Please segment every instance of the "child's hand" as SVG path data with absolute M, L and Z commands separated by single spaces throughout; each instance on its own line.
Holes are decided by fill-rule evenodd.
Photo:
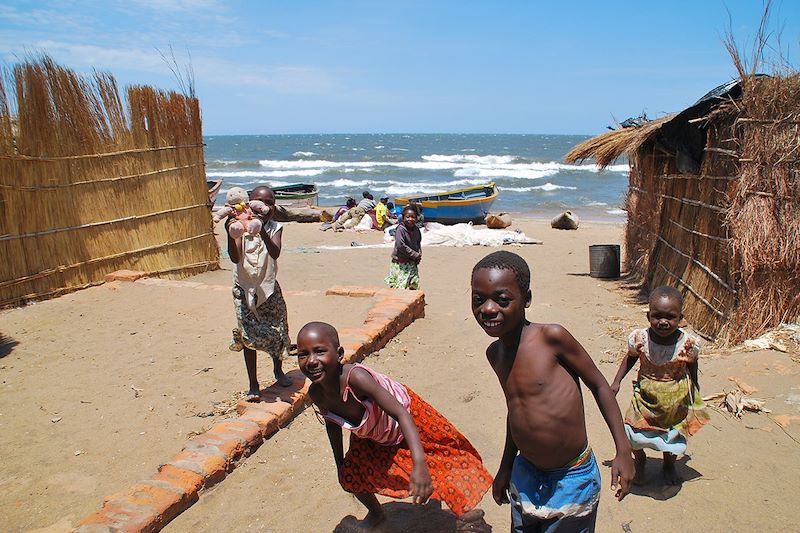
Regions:
M 629 449 L 628 451 L 618 452 L 612 463 L 612 479 L 611 490 L 615 493 L 615 497 L 620 501 L 629 493 L 631 484 L 635 474 L 635 469 L 632 454 Z
M 501 505 L 509 503 L 508 492 L 510 483 L 511 471 L 510 469 L 506 469 L 501 467 L 495 476 L 492 486 L 492 494 L 495 501 L 498 505 Z
M 410 477 L 409 489 L 413 499 L 413 503 L 418 504 L 423 504 L 427 502 L 433 491 L 432 481 L 426 463 L 421 465 L 414 465 Z

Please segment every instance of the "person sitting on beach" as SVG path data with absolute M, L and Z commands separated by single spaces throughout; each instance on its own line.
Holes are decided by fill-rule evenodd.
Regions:
M 420 282 L 418 265 L 421 261 L 422 254 L 421 245 L 421 232 L 417 224 L 417 211 L 412 205 L 406 205 L 402 212 L 402 222 L 397 226 L 394 237 L 395 243 L 388 275 L 384 280 L 390 288 L 409 289 L 418 289 Z
M 399 221 L 390 212 L 388 206 L 389 197 L 382 197 L 375 208 L 376 219 L 377 225 L 377 229 L 383 230 L 390 225 L 395 224 Z
M 333 217 L 332 222 L 336 222 L 340 217 L 350 209 L 356 206 L 357 204 L 354 198 L 348 197 L 344 206 L 341 206 L 336 212 Z
M 335 231 L 341 231 L 345 229 L 355 228 L 368 211 L 375 209 L 375 203 L 369 191 L 363 191 L 362 198 L 355 207 L 351 208 L 336 220 L 331 227 Z
M 478 323 L 489 336 L 497 338 L 487 349 L 486 355 L 502 386 L 508 409 L 505 444 L 501 461 L 493 486 L 493 497 L 498 504 L 511 503 L 512 531 L 594 531 L 600 491 L 600 473 L 587 438 L 580 378 L 591 391 L 609 428 L 616 446 L 616 456 L 612 462 L 611 485 L 619 501 L 627 494 L 634 471 L 630 445 L 626 437 L 621 415 L 609 385 L 579 342 L 562 325 L 530 323 L 524 315 L 531 302 L 530 271 L 524 259 L 510 252 L 498 251 L 486 256 L 474 266 L 471 278 L 471 309 Z
M 243 351 L 249 384 L 246 400 L 258 401 L 260 397 L 260 388 L 257 376 L 257 350 L 268 352 L 272 359 L 274 376 L 279 385 L 286 387 L 292 383 L 282 370 L 282 359 L 287 353 L 290 345 L 286 304 L 277 279 L 277 260 L 280 256 L 282 243 L 282 225 L 274 221 L 275 196 L 271 188 L 259 185 L 250 194 L 250 200 L 261 200 L 269 209 L 267 214 L 261 216 L 262 224 L 260 234 L 253 236 L 246 234 L 242 237 L 242 251 L 238 248 L 229 231 L 230 218 L 225 224 L 228 235 L 228 254 L 234 264 L 233 275 L 234 282 L 233 293 L 237 324 L 233 331 L 233 340 L 229 348 L 233 351 Z
M 625 417 L 625 430 L 633 449 L 636 471 L 635 483 L 642 482 L 646 460 L 644 448 L 650 448 L 663 453 L 663 475 L 666 485 L 677 485 L 680 481 L 675 469 L 676 456 L 686 452 L 688 437 L 695 434 L 709 421 L 699 389 L 698 374 L 698 358 L 700 343 L 696 337 L 678 328 L 682 317 L 683 296 L 676 288 L 661 286 L 651 292 L 647 317 L 651 327 L 644 329 L 637 329 L 629 334 L 627 355 L 622 362 L 610 389 L 617 395 L 622 380 L 638 361 L 640 365 L 637 379 L 633 384 L 633 396 Z
M 344 351 L 335 328 L 328 323 L 312 322 L 302 327 L 297 338 L 297 356 L 300 369 L 311 382 L 309 395 L 319 419 L 324 422 L 337 469 L 339 482 L 344 490 L 353 494 L 369 510 L 363 522 L 371 528 L 382 522 L 386 517 L 375 493 L 399 499 L 412 496 L 414 504 L 423 504 L 431 497 L 446 503 L 456 516 L 466 521 L 471 518 L 467 513 L 478 504 L 491 485 L 492 479 L 475 448 L 447 419 L 406 386 L 363 365 L 342 363 Z M 343 451 L 342 428 L 351 431 L 347 455 Z

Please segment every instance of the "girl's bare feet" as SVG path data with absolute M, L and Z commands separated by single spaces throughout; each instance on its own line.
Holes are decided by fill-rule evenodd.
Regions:
M 273 359 L 273 364 L 274 376 L 278 384 L 282 387 L 288 387 L 292 385 L 292 380 L 286 375 L 282 369 L 282 361 L 278 359 Z
M 633 450 L 634 461 L 635 469 L 635 475 L 633 481 L 634 484 L 639 485 L 643 484 L 646 461 L 646 455 L 644 450 Z

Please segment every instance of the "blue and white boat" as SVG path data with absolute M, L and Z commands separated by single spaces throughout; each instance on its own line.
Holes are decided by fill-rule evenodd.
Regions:
M 494 181 L 486 184 L 428 195 L 395 199 L 395 204 L 402 207 L 410 203 L 421 204 L 424 220 L 446 224 L 452 224 L 470 222 L 479 224 L 484 222 L 485 218 L 498 195 L 498 190 Z

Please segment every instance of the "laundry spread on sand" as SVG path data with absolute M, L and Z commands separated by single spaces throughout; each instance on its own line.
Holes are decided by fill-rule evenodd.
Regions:
M 452 225 L 445 225 L 429 221 L 422 230 L 422 246 L 445 246 L 458 247 L 478 245 L 495 247 L 504 245 L 543 244 L 541 240 L 530 238 L 522 232 L 517 230 L 505 230 L 474 227 L 472 223 L 463 223 Z M 394 246 L 393 229 L 397 226 L 392 226 L 384 230 L 384 243 L 376 244 L 361 244 L 353 243 L 349 246 L 337 245 L 322 245 L 317 248 L 325 250 L 338 250 L 354 248 L 386 248 Z

